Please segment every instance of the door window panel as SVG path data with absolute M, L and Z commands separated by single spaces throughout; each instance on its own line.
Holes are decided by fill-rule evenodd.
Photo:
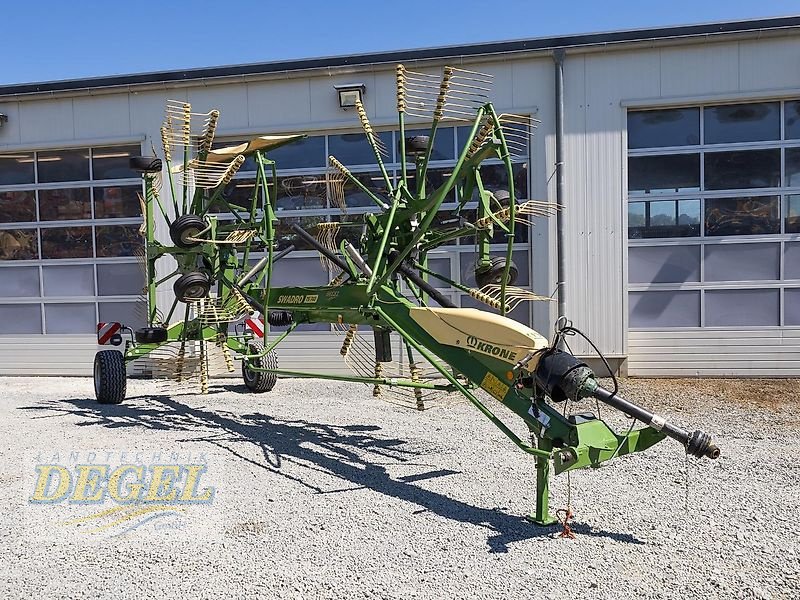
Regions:
M 14 185 L 34 183 L 35 179 L 34 170 L 34 153 L 0 154 L 0 185 Z
M 42 183 L 76 181 L 84 181 L 89 180 L 89 152 L 87 148 L 77 150 L 66 150 L 39 152 L 37 154 L 38 182 Z
M 325 174 L 311 174 L 282 177 L 278 178 L 277 191 L 277 211 L 320 209 L 327 208 Z
M 743 150 L 724 152 L 706 152 L 705 157 L 705 190 L 715 190 L 745 188 L 758 188 L 779 187 L 781 182 L 780 173 L 780 149 L 771 149 L 769 150 Z
M 784 135 L 786 139 L 800 139 L 800 101 L 792 101 L 790 102 L 786 102 L 784 107 L 785 117 L 785 124 Z
M 779 324 L 779 289 L 759 289 L 757 290 L 706 290 L 705 295 L 705 324 L 710 327 L 721 326 L 775 326 Z
M 31 191 L 8 191 L 0 192 L 0 222 L 4 223 L 13 222 L 33 222 L 37 220 L 36 215 L 35 192 Z
M 628 165 L 628 186 L 630 192 L 641 192 L 654 194 L 693 191 L 700 191 L 700 169 L 699 154 L 679 154 L 673 155 L 630 157 Z
M 9 229 L 5 230 L 0 230 L 0 260 L 33 260 L 39 258 L 38 251 L 38 238 L 36 229 Z
M 758 243 L 756 244 L 710 244 L 705 246 L 705 281 L 738 281 L 761 280 L 777 280 L 780 276 L 780 243 Z
M 94 296 L 94 267 L 90 265 L 63 265 L 51 266 L 47 265 L 42 267 L 43 275 L 43 290 L 45 296 Z
M 780 213 L 778 196 L 766 196 L 762 197 L 751 197 L 712 199 L 705 199 L 705 234 L 711 236 L 774 234 L 780 232 Z
M 89 258 L 93 256 L 92 227 L 72 227 L 68 228 L 41 228 L 42 248 L 42 259 Z
M 143 246 L 143 238 L 139 232 L 140 225 L 118 225 L 114 226 L 96 226 L 96 253 L 97 257 L 112 257 L 135 256 L 139 252 Z
M 784 324 L 788 326 L 796 326 L 800 325 L 800 288 L 789 288 L 784 291 Z
M 276 167 L 281 170 L 290 169 L 321 167 L 326 165 L 327 159 L 325 152 L 325 136 L 313 136 L 290 143 L 267 152 L 267 157 L 276 162 Z
M 0 335 L 27 334 L 42 334 L 41 313 L 41 308 L 40 304 L 0 304 Z
M 46 334 L 87 334 L 96 332 L 96 322 L 95 303 L 72 303 L 56 304 L 44 304 L 46 329 Z
M 791 195 L 786 197 L 787 205 L 787 214 L 785 228 L 786 233 L 800 233 L 800 195 Z
M 46 221 L 91 219 L 90 188 L 71 188 L 69 189 L 55 189 L 39 190 L 39 201 L 40 221 Z
M 698 327 L 700 323 L 700 291 L 646 291 L 646 292 L 629 292 L 629 327 L 634 328 L 673 327 Z
M 328 136 L 328 152 L 335 157 L 343 164 L 347 166 L 376 164 L 376 159 L 373 151 L 364 133 L 348 133 Z M 388 156 L 382 155 L 382 160 L 387 163 L 393 162 L 392 143 L 392 132 L 378 132 L 377 137 L 388 152 Z M 278 168 L 284 168 L 279 163 Z
M 39 271 L 38 267 L 18 266 L 13 267 L 6 267 L 0 270 L 0 297 L 40 297 L 39 278 Z
M 787 148 L 785 151 L 785 168 L 786 186 L 791 187 L 800 187 L 800 148 Z
M 780 139 L 780 102 L 770 102 L 766 103 L 758 103 L 704 107 L 704 142 L 708 144 L 750 142 Z
M 111 218 L 140 217 L 142 214 L 141 206 L 139 198 L 141 191 L 140 186 L 115 186 L 111 187 L 104 187 L 94 188 L 93 192 L 94 196 L 94 214 L 96 219 Z
M 141 266 L 137 263 L 116 263 L 112 264 L 97 264 L 98 295 L 105 296 L 128 295 L 138 295 L 142 293 L 145 283 L 144 273 Z
M 784 279 L 800 279 L 800 242 L 785 242 L 784 247 Z
M 455 160 L 454 145 L 454 128 L 438 128 L 435 135 L 433 147 L 430 160 Z M 429 136 L 431 129 L 405 129 L 406 137 L 425 136 Z M 398 154 L 399 152 L 399 139 L 398 141 Z
M 698 108 L 682 108 L 676 109 L 637 111 L 628 112 L 628 146 L 632 149 L 675 146 L 696 145 L 700 143 L 700 112 Z
M 147 322 L 147 306 L 145 301 L 137 301 L 135 302 L 102 302 L 98 303 L 98 322 L 119 322 L 128 327 L 135 329 L 146 326 Z
M 139 155 L 141 152 L 140 146 L 122 146 L 124 147 L 92 148 L 92 179 L 96 180 L 113 179 L 136 178 L 140 177 L 139 173 L 131 169 L 129 163 L 130 157 Z
M 629 247 L 629 283 L 675 283 L 696 282 L 700 280 L 700 247 L 696 245 L 668 245 L 670 246 L 638 247 Z

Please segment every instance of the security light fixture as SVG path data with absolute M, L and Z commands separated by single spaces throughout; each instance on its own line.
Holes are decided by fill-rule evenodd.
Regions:
M 338 93 L 339 105 L 344 110 L 355 107 L 357 101 L 362 101 L 366 87 L 364 83 L 352 83 L 350 84 L 335 85 L 334 87 Z

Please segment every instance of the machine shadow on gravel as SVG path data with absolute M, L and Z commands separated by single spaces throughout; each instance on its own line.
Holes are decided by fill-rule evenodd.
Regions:
M 561 529 L 557 526 L 538 527 L 517 516 L 495 509 L 478 507 L 414 485 L 415 481 L 453 473 L 449 471 L 435 471 L 428 477 L 393 479 L 382 463 L 408 464 L 424 452 L 406 448 L 406 440 L 379 436 L 380 427 L 373 425 L 334 425 L 302 420 L 283 420 L 261 413 L 239 414 L 189 406 L 168 395 L 153 394 L 129 398 L 127 404 L 103 405 L 90 398 L 51 400 L 19 408 L 23 410 L 50 413 L 47 417 L 71 415 L 80 419 L 78 426 L 115 428 L 139 427 L 144 429 L 182 431 L 198 435 L 180 440 L 184 442 L 206 442 L 251 464 L 282 476 L 318 493 L 344 492 L 364 488 L 420 506 L 414 514 L 429 511 L 444 518 L 484 528 L 490 532 L 487 541 L 490 553 L 507 552 L 509 544 L 537 537 L 551 537 Z M 355 486 L 337 490 L 324 490 L 281 469 L 282 463 L 292 463 L 303 468 L 334 476 Z M 643 544 L 632 534 L 606 531 L 578 522 L 571 524 L 572 531 L 582 535 L 604 537 L 626 543 Z M 243 443 L 255 446 L 264 459 L 258 460 L 245 456 Z

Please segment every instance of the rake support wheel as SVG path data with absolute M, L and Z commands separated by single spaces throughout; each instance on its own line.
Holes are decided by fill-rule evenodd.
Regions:
M 126 392 L 126 367 L 124 358 L 122 353 L 116 350 L 104 350 L 96 353 L 93 371 L 95 392 L 97 401 L 102 404 L 119 404 L 124 400 Z
M 254 371 L 247 367 L 250 363 L 254 368 L 262 368 L 277 369 L 278 365 L 277 354 L 274 349 L 265 355 L 248 360 L 246 359 L 242 361 L 242 374 L 245 385 L 251 392 L 258 393 L 268 392 L 272 390 L 277 381 L 277 374 L 269 372 Z M 263 342 L 256 340 L 251 340 L 248 345 L 248 353 L 250 356 L 263 354 L 265 349 Z
M 211 286 L 211 282 L 207 274 L 199 271 L 194 271 L 181 276 L 173 283 L 173 290 L 177 298 L 181 301 L 188 302 L 206 297 L 208 294 Z
M 194 241 L 188 238 L 193 238 L 206 228 L 206 224 L 202 218 L 196 215 L 186 214 L 176 218 L 170 226 L 169 232 L 171 238 L 175 245 L 181 248 L 190 248 L 198 246 L 202 242 Z
M 506 264 L 506 257 L 499 256 L 492 257 L 490 265 L 483 268 L 478 267 L 475 271 L 475 276 L 477 287 L 481 288 L 486 285 L 493 284 L 500 285 L 502 280 Z M 518 269 L 512 260 L 507 278 L 506 285 L 511 286 L 517 281 L 518 275 Z

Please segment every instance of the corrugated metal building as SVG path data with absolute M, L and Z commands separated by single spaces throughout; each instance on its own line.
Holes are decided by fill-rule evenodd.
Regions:
M 90 374 L 95 345 L 94 326 L 98 320 L 138 321 L 136 306 L 142 280 L 134 254 L 138 240 L 140 179 L 127 169 L 127 157 L 157 147 L 166 99 L 188 101 L 199 109 L 221 109 L 219 137 L 233 141 L 265 133 L 305 132 L 309 140 L 275 154 L 281 178 L 280 217 L 311 225 L 339 214 L 304 186 L 323 172 L 327 154 L 339 155 L 368 182 L 372 166 L 363 158 L 355 116 L 339 108 L 334 84 L 364 83 L 366 109 L 390 148 L 395 147 L 394 64 L 435 73 L 446 63 L 494 75 L 493 103 L 501 111 L 532 115 L 541 122 L 527 156 L 516 157 L 518 179 L 530 198 L 556 200 L 555 169 L 556 96 L 554 55 L 564 50 L 564 198 L 567 315 L 629 374 L 643 376 L 711 375 L 800 376 L 800 16 L 752 21 L 631 31 L 207 69 L 0 87 L 0 174 L 0 374 Z M 522 272 L 521 284 L 549 296 L 556 286 L 555 222 L 549 220 L 520 237 L 515 259 Z M 311 359 L 316 369 L 339 369 L 338 341 L 326 326 L 297 333 L 282 353 L 282 365 L 291 368 Z M 281 262 L 277 280 L 321 283 L 326 276 L 313 252 L 300 250 Z M 455 246 L 435 257 L 435 267 L 468 281 L 472 246 Z M 540 304 L 513 315 L 547 334 L 552 327 L 556 306 Z M 459 127 L 447 129 L 436 148 L 436 167 L 445 172 L 459 148 Z M 368 210 L 353 189 L 347 198 L 353 215 Z M 253 174 L 242 172 L 237 182 L 245 191 Z M 451 293 L 465 307 L 470 299 Z M 167 237 L 163 222 L 157 234 Z

